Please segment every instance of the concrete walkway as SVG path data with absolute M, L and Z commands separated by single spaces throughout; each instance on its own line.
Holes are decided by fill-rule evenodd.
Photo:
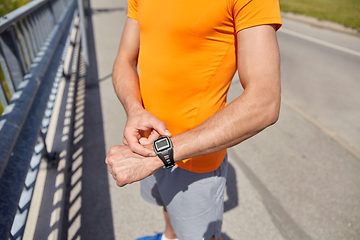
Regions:
M 223 239 L 270 240 L 309 240 L 313 239 L 336 240 L 358 240 L 360 235 L 360 159 L 350 152 L 315 124 L 312 117 L 304 110 L 296 107 L 297 100 L 291 99 L 293 94 L 288 94 L 292 69 L 285 68 L 290 64 L 283 64 L 283 82 L 283 92 L 285 96 L 278 123 L 251 139 L 229 150 L 229 167 L 225 201 L 225 210 L 223 226 Z M 109 148 L 122 143 L 122 134 L 126 121 L 126 115 L 114 92 L 112 82 L 112 67 L 117 53 L 123 27 L 125 23 L 127 4 L 126 0 L 90 0 L 91 5 L 94 40 L 89 45 L 96 54 L 97 69 L 91 69 L 90 75 L 99 82 L 90 88 L 84 88 L 79 80 L 77 94 L 83 94 L 84 104 L 80 110 L 84 113 L 83 122 L 75 122 L 73 140 L 67 153 L 62 152 L 60 145 L 54 144 L 54 150 L 61 152 L 68 163 L 61 168 L 47 170 L 43 199 L 33 239 L 68 239 L 101 240 L 132 240 L 138 237 L 163 231 L 164 225 L 161 207 L 154 206 L 144 201 L 140 195 L 140 184 L 135 183 L 119 189 L 108 172 L 104 159 Z M 235 77 L 229 92 L 228 101 L 232 101 L 243 92 L 239 79 Z M 289 63 L 293 62 L 286 51 L 294 47 L 280 32 L 279 35 L 283 57 Z M 55 201 L 60 186 L 64 185 L 64 200 Z M 294 26 L 299 25 L 284 19 L 284 26 Z M 59 184 L 59 177 L 65 171 L 64 183 Z M 349 41 L 358 47 L 358 39 Z M 65 94 L 70 86 L 65 85 Z M 57 220 L 54 216 L 63 213 Z M 62 101 L 66 106 L 66 95 Z M 316 32 L 311 26 L 306 26 Z M 59 123 L 65 117 L 60 117 Z
M 223 229 L 223 239 L 250 239 L 254 240 L 287 239 L 352 239 L 360 235 L 359 216 L 350 212 L 355 211 L 359 214 L 359 205 L 356 201 L 360 184 L 360 165 L 358 161 L 333 142 L 327 136 L 301 117 L 291 107 L 283 105 L 280 121 L 276 125 L 253 139 L 229 150 L 229 159 L 230 163 Z M 122 30 L 126 17 L 127 2 L 123 0 L 92 0 L 94 31 L 98 64 L 100 93 L 105 145 L 106 150 L 122 141 L 122 133 L 126 120 L 124 112 L 113 90 L 111 79 L 112 66 L 117 52 Z M 139 193 L 139 184 L 137 183 L 119 189 L 109 175 L 109 184 L 114 234 L 115 239 L 123 240 L 131 239 L 163 230 L 162 209 L 143 201 Z M 317 149 L 331 149 L 347 161 L 341 166 L 337 165 L 338 158 L 333 159 L 328 153 L 309 152 L 307 147 L 298 149 L 284 144 L 292 142 L 297 147 L 306 139 L 312 139 Z M 348 172 L 349 179 L 334 172 L 334 176 L 339 176 L 339 182 L 346 184 L 350 188 L 345 191 L 337 187 L 329 187 L 325 182 L 330 180 L 326 173 L 318 173 L 322 167 L 326 167 L 329 174 L 338 169 Z M 236 77 L 229 93 L 229 101 L 235 98 L 243 91 Z M 310 159 L 320 158 L 329 160 L 326 166 L 308 163 L 303 157 L 311 153 Z M 337 203 L 330 202 L 316 193 L 321 192 L 325 195 L 334 199 Z M 293 139 L 284 129 L 298 135 L 298 139 Z M 317 197 L 313 204 L 308 203 L 307 197 Z M 326 204 L 331 213 L 326 213 L 324 208 L 319 206 Z M 346 216 L 336 211 L 342 211 L 350 214 Z M 302 132 L 294 131 L 295 126 Z M 316 206 L 321 207 L 320 211 L 316 210 Z M 345 195 L 350 198 L 344 200 Z
M 105 141 L 105 147 L 107 150 L 112 146 L 118 144 L 122 144 L 122 134 L 126 119 L 125 114 L 113 90 L 111 79 L 112 66 L 116 56 L 123 26 L 126 19 L 126 11 L 127 5 L 126 1 L 120 1 L 108 0 L 104 1 L 92 0 L 94 31 L 100 83 L 101 106 L 103 115 L 103 122 Z M 226 213 L 223 228 L 223 239 L 282 239 L 281 235 L 272 223 L 270 218 L 261 202 L 261 198 L 253 188 L 247 178 L 237 165 L 231 164 L 229 171 L 229 181 L 225 206 Z M 139 182 L 122 188 L 117 187 L 111 176 L 109 176 L 109 183 L 115 238 L 121 240 L 134 239 L 137 237 L 163 231 L 164 225 L 161 208 L 150 204 L 144 201 L 139 194 Z M 234 94 L 239 94 L 240 86 L 239 83 L 233 90 Z M 240 199 L 238 189 L 242 189 L 241 197 Z

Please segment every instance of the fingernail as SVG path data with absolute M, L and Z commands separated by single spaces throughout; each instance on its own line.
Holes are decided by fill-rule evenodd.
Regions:
M 167 130 L 165 131 L 167 136 L 171 136 L 171 133 Z

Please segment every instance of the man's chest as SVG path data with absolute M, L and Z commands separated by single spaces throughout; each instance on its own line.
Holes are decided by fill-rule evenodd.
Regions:
M 171 0 L 167 1 L 161 0 L 138 0 L 138 20 L 141 32 L 144 34 L 169 34 L 179 38 L 186 37 L 217 38 L 222 35 L 230 35 L 228 40 L 233 40 L 230 36 L 234 34 L 234 27 L 231 7 L 229 5 L 229 0 Z

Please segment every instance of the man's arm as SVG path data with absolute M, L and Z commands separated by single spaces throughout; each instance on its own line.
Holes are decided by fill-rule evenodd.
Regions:
M 185 159 L 216 152 L 235 145 L 249 138 L 277 121 L 279 115 L 280 101 L 280 59 L 278 45 L 274 27 L 269 25 L 264 25 L 242 30 L 237 35 L 237 53 L 238 70 L 241 83 L 244 88 L 244 93 L 223 109 L 214 115 L 197 127 L 189 131 L 173 136 L 172 139 L 174 147 L 174 157 L 175 161 L 180 161 Z M 143 158 L 136 154 L 131 153 L 127 146 L 114 146 L 109 152 L 106 160 L 109 166 L 109 170 L 117 182 L 119 186 L 123 186 L 129 183 L 140 180 L 152 173 L 163 165 L 160 159 L 156 157 L 151 157 Z M 128 161 L 131 159 L 139 159 L 143 159 L 139 161 Z M 148 145 L 149 151 L 152 145 Z
M 121 39 L 117 57 L 114 62 L 112 79 L 115 91 L 119 99 L 123 105 L 125 110 L 127 114 L 134 109 L 141 108 L 141 99 L 139 87 L 139 81 L 137 71 L 137 60 L 138 58 L 140 38 L 139 33 L 139 29 L 137 21 L 129 18 L 126 22 Z
M 216 152 L 235 145 L 247 139 L 256 134 L 268 126 L 273 124 L 277 121 L 279 114 L 281 97 L 280 76 L 280 58 L 278 45 L 274 27 L 269 25 L 264 25 L 242 30 L 237 33 L 237 61 L 239 77 L 244 90 L 243 94 L 236 99 L 223 109 L 211 117 L 193 130 L 174 136 L 172 139 L 174 146 L 174 160 L 178 161 L 189 158 Z
M 139 85 L 139 79 L 137 71 L 137 65 L 140 41 L 139 26 L 136 20 L 128 18 L 125 25 L 122 36 L 117 57 L 114 64 L 113 71 L 113 83 L 115 91 L 125 110 L 127 115 L 127 123 L 125 127 L 123 143 L 131 146 L 131 150 L 140 154 L 147 156 L 153 152 L 143 147 L 139 143 L 147 144 L 151 142 L 161 135 L 171 135 L 167 130 L 166 125 L 144 109 L 142 103 Z M 148 131 L 152 131 L 149 139 L 145 138 L 144 135 Z

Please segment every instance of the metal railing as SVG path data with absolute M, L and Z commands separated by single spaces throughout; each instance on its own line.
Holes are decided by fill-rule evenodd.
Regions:
M 31 197 L 41 156 L 46 149 L 43 135 L 41 131 L 44 115 L 51 92 L 58 78 L 62 76 L 66 46 L 69 41 L 69 34 L 76 11 L 78 2 L 74 0 L 35 0 L 22 7 L 0 18 L 0 102 L 4 109 L 0 118 L 0 239 L 21 239 L 26 219 Z M 17 218 L 17 223 L 13 226 L 14 218 Z
M 8 105 L 10 98 L 15 92 L 23 77 L 29 70 L 32 64 L 37 61 L 36 57 L 47 38 L 64 11 L 67 5 L 69 0 L 50 1 L 42 0 L 36 0 L 0 18 L 0 64 L 4 79 L 2 81 L 0 95 L 1 102 L 4 108 Z

